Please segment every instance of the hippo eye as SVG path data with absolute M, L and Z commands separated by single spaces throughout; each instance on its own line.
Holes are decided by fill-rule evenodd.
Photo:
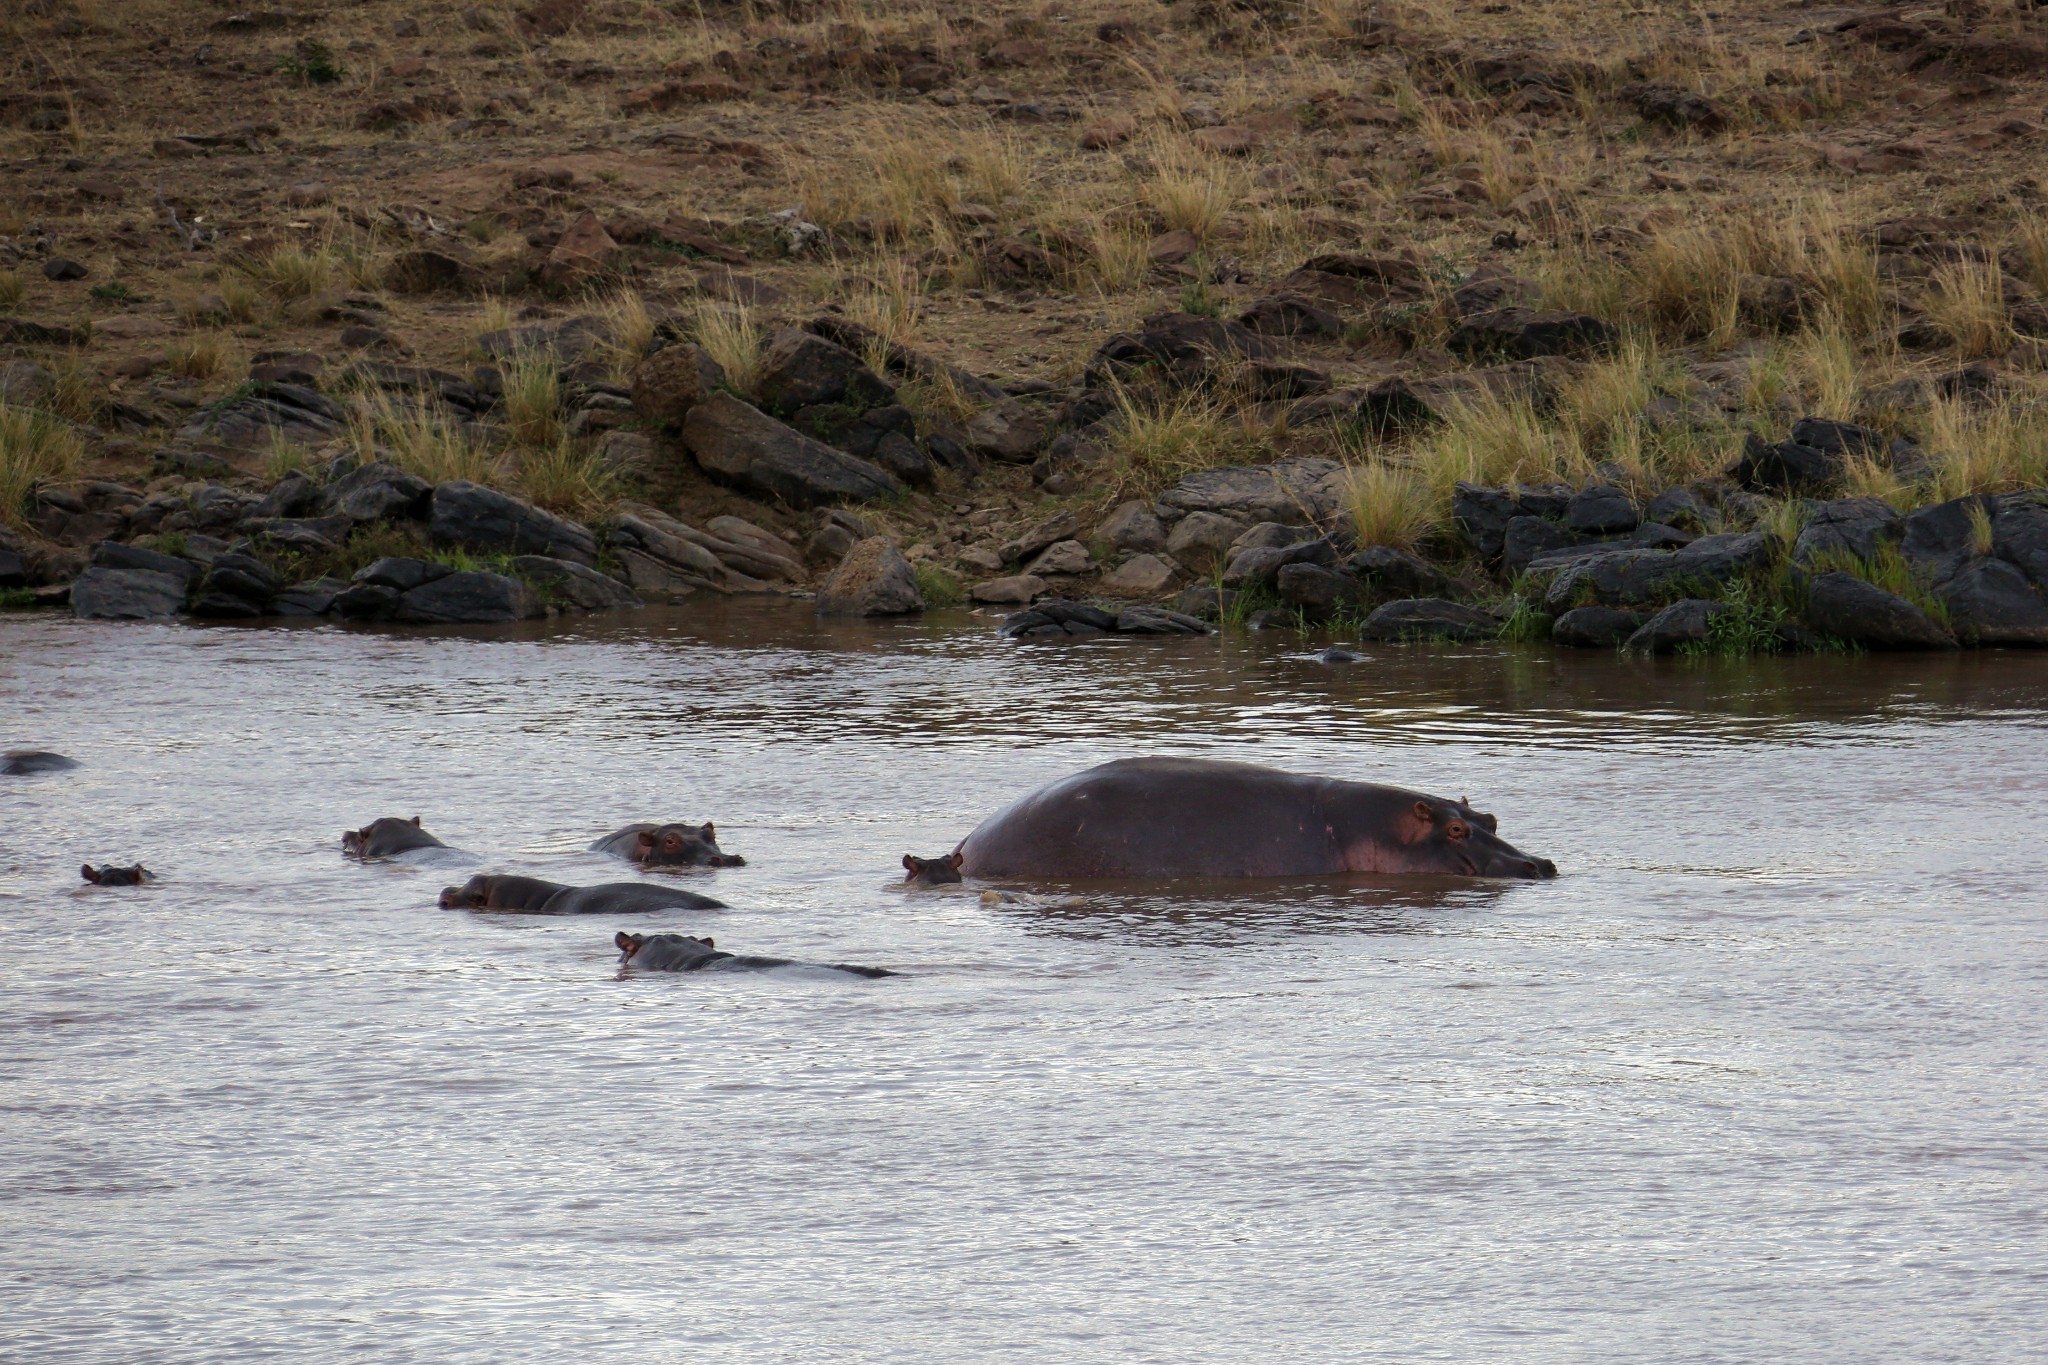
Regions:
M 1461 820 L 1453 820 L 1446 826 L 1445 834 L 1448 839 L 1455 841 L 1461 841 L 1467 838 L 1469 830 L 1465 822 Z

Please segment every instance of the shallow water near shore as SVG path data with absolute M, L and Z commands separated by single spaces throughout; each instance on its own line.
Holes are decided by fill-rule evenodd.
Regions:
M 1020 647 L 965 614 L 906 624 L 817 623 L 802 606 L 735 602 L 507 632 L 209 628 L 0 617 L 0 745 L 58 748 L 84 767 L 0 783 L 0 1355 L 27 1360 L 303 1359 L 829 1361 L 2022 1360 L 2048 1340 L 2048 1131 L 2041 1058 L 2048 1053 L 2048 655 L 1643 662 L 1541 651 L 1368 648 L 1362 664 L 1321 666 L 1295 636 Z M 1563 874 L 1553 883 L 1311 881 L 1148 888 L 903 889 L 900 855 L 937 856 L 1012 796 L 1096 761 L 1145 752 L 1230 757 L 1467 797 Z M 434 908 L 462 859 L 353 865 L 338 853 L 343 828 L 411 814 L 482 867 L 585 883 L 640 875 L 582 848 L 632 819 L 710 820 L 748 867 L 679 876 L 733 908 L 612 920 L 478 916 Z M 728 950 L 897 969 L 878 982 L 807 972 L 622 977 L 610 939 L 618 928 L 710 933 Z M 78 864 L 141 859 L 163 880 L 139 891 L 84 888 Z

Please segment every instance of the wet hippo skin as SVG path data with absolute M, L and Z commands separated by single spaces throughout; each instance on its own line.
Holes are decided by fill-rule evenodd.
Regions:
M 639 882 L 608 883 L 580 888 L 529 877 L 479 874 L 460 887 L 445 887 L 440 896 L 440 907 L 502 912 L 559 915 L 603 913 L 641 913 L 674 909 L 725 909 L 723 902 L 680 889 Z
M 360 829 L 345 831 L 342 840 L 345 855 L 361 858 L 380 858 L 419 848 L 445 848 L 445 844 L 422 828 L 420 817 L 416 816 L 408 820 L 392 817 L 380 818 Z
M 684 972 L 706 970 L 740 970 L 792 966 L 811 966 L 871 978 L 898 975 L 886 969 L 846 964 L 811 964 L 783 958 L 737 955 L 717 950 L 713 940 L 672 933 L 644 935 L 621 931 L 615 935 L 615 943 L 621 953 L 620 965 L 648 971 Z
M 650 867 L 708 866 L 712 867 L 745 866 L 745 858 L 724 853 L 716 842 L 714 824 L 707 822 L 700 826 L 678 823 L 659 824 L 641 823 L 630 825 L 591 844 L 590 851 L 602 852 Z
M 1549 860 L 1525 856 L 1497 836 L 1495 819 L 1462 803 L 1380 785 L 1289 773 L 1247 764 L 1183 758 L 1139 758 L 1110 762 L 1049 784 L 989 817 L 963 841 L 961 870 L 968 876 L 1061 879 L 1214 877 L 1237 878 L 1340 874 L 1430 874 L 1539 879 L 1557 875 Z

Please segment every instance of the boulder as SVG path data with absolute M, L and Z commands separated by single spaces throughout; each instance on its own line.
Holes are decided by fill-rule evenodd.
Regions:
M 357 582 L 349 584 L 331 597 L 329 608 L 334 614 L 349 620 L 388 620 L 395 611 L 401 596 L 398 589 L 384 583 Z
M 1357 602 L 1359 585 L 1354 578 L 1324 565 L 1307 562 L 1293 562 L 1280 567 L 1273 578 L 1274 590 L 1281 600 L 1295 607 L 1310 619 L 1324 619 Z
M 339 404 L 308 388 L 284 383 L 253 381 L 236 390 L 234 395 L 200 410 L 179 429 L 176 439 L 185 445 L 246 452 L 265 451 L 278 441 L 314 448 L 344 434 L 348 414 Z
M 1868 559 L 1877 555 L 1885 545 L 1898 543 L 1901 533 L 1900 517 L 1889 505 L 1874 497 L 1854 497 L 1820 502 L 1809 506 L 1807 520 L 1792 549 L 1795 562 L 1811 566 L 1819 557 L 1847 555 Z
M 565 559 L 536 555 L 520 555 L 513 558 L 512 566 L 518 576 L 537 589 L 548 604 L 587 612 L 594 612 L 636 608 L 646 605 L 629 587 L 585 565 Z
M 727 380 L 722 369 L 702 347 L 689 343 L 673 343 L 643 359 L 634 371 L 631 394 L 634 411 L 641 417 L 669 428 L 679 428 L 691 408 L 718 390 Z
M 1138 606 L 1125 609 L 1116 615 L 1113 625 L 1116 633 L 1143 635 L 1206 635 L 1212 632 L 1210 627 L 1196 618 L 1155 606 Z
M 1805 622 L 1824 635 L 1878 650 L 1947 649 L 1955 646 L 1950 634 L 1913 604 L 1861 579 L 1844 572 L 1826 572 L 1813 577 L 1809 587 Z
M 1263 336 L 1304 337 L 1316 338 L 1341 336 L 1345 330 L 1342 317 L 1334 311 L 1310 299 L 1294 294 L 1282 294 L 1256 299 L 1239 318 L 1240 323 L 1253 332 Z
M 2048 604 L 2017 567 L 2000 558 L 1985 558 L 1963 568 L 1938 592 L 1958 637 L 1964 644 L 2048 646 Z
M 1273 586 L 1281 569 L 1289 565 L 1309 563 L 1332 569 L 1337 561 L 1335 550 L 1328 542 L 1319 538 L 1307 538 L 1285 546 L 1257 546 L 1238 551 L 1230 557 L 1221 580 L 1221 586 L 1237 590 L 1258 589 Z
M 1120 550 L 1142 553 L 1158 551 L 1165 548 L 1167 540 L 1166 526 L 1148 504 L 1139 500 L 1131 500 L 1118 505 L 1096 530 L 1095 536 Z
M 819 588 L 815 605 L 818 614 L 873 616 L 898 615 L 921 612 L 925 605 L 914 568 L 890 540 L 877 535 L 857 542 Z
M 970 599 L 976 602 L 995 605 L 1029 603 L 1047 588 L 1044 580 L 1034 575 L 1024 574 L 988 580 L 974 585 L 969 592 Z
M 1460 480 L 1454 484 L 1452 503 L 1453 521 L 1468 544 L 1486 561 L 1500 560 L 1504 549 L 1507 525 L 1514 519 L 1525 514 L 1515 498 L 1504 491 Z
M 1652 522 L 1690 528 L 1697 531 L 1706 531 L 1716 524 L 1718 519 L 1710 508 L 1692 489 L 1682 486 L 1674 486 L 1658 494 L 1643 511 L 1645 519 Z
M 139 546 L 113 541 L 103 541 L 93 547 L 89 559 L 91 566 L 95 568 L 149 572 L 177 578 L 183 586 L 189 586 L 202 572 L 201 567 L 189 560 Z
M 692 406 L 682 425 L 682 440 L 700 467 L 712 477 L 758 495 L 772 496 L 794 507 L 810 507 L 845 499 L 865 500 L 901 496 L 905 487 L 897 478 L 873 464 L 812 439 L 724 392 Z
M 1149 599 L 1159 597 L 1171 590 L 1180 575 L 1177 567 L 1169 560 L 1152 553 L 1136 554 L 1103 578 L 1100 584 L 1101 590 L 1112 597 Z
M 391 618 L 400 622 L 430 624 L 504 623 L 540 616 L 545 611 L 541 602 L 528 586 L 515 578 L 490 572 L 462 571 L 439 577 L 398 596 Z
M 1003 560 L 1018 560 L 1033 556 L 1057 542 L 1077 538 L 1080 528 L 1078 519 L 1072 511 L 1062 511 L 1040 522 L 1006 543 L 999 549 Z
M 2048 588 L 2048 506 L 2039 501 L 2040 493 L 2019 493 L 2000 498 L 1994 529 L 1993 554 L 2017 566 L 2035 587 Z
M 320 486 L 301 470 L 291 470 L 283 476 L 248 514 L 252 517 L 270 519 L 299 518 L 314 510 L 322 500 Z
M 1515 503 L 1525 515 L 1556 520 L 1565 518 L 1577 494 L 1568 485 L 1560 484 L 1533 485 L 1517 484 L 1514 490 Z
M 350 578 L 350 584 L 368 584 L 387 587 L 401 594 L 454 572 L 452 566 L 411 557 L 390 556 L 379 559 L 357 570 Z
M 279 591 L 272 603 L 272 611 L 281 616 L 311 617 L 325 615 L 332 609 L 335 599 L 348 586 L 336 578 L 321 578 L 291 585 Z
M 1389 602 L 1374 611 L 1361 627 L 1361 639 L 1388 641 L 1420 639 L 1442 639 L 1457 642 L 1475 642 L 1496 639 L 1501 623 L 1489 612 L 1438 598 L 1415 598 Z
M 1883 458 L 1888 452 L 1892 442 L 1874 429 L 1854 424 L 1806 416 L 1795 422 L 1790 431 L 1790 441 L 1838 460 L 1851 456 L 1868 459 Z
M 1708 639 L 1713 620 L 1731 610 L 1725 603 L 1704 599 L 1683 599 L 1660 610 L 1627 638 L 1624 647 L 1628 652 L 1638 654 L 1670 654 L 1689 644 L 1702 644 Z
M 218 618 L 250 618 L 266 615 L 280 585 L 275 573 L 266 565 L 250 556 L 232 552 L 219 555 L 212 562 L 198 588 L 192 609 L 195 616 Z
M 1777 494 L 1798 493 L 1824 493 L 1835 487 L 1843 473 L 1843 461 L 1839 454 L 1832 454 L 1792 441 L 1769 444 L 1751 432 L 1745 439 L 1743 456 L 1726 471 L 1729 477 L 1744 488 Z
M 1583 544 L 1585 537 L 1555 522 L 1539 516 L 1521 515 L 1509 520 L 1505 530 L 1500 557 L 1504 571 L 1510 579 L 1517 577 L 1538 557 L 1559 550 L 1572 548 Z
M 1336 461 L 1311 457 L 1297 457 L 1257 466 L 1233 466 L 1197 471 L 1186 476 L 1158 499 L 1163 506 L 1191 513 L 1208 512 L 1231 518 L 1243 525 L 1264 522 L 1299 524 L 1307 520 L 1327 524 L 1339 516 L 1348 504 L 1348 470 Z
M 1222 375 L 1237 372 L 1244 362 L 1271 362 L 1276 354 L 1274 344 L 1239 322 L 1173 311 L 1145 318 L 1138 333 L 1118 333 L 1104 342 L 1089 362 L 1085 378 L 1089 388 L 1108 388 L 1137 379 L 1142 371 L 1178 388 L 1205 384 Z
M 325 513 L 360 523 L 391 519 L 424 520 L 429 514 L 433 487 L 426 480 L 390 464 L 378 462 L 361 466 L 345 474 L 329 485 L 322 503 Z
M 1372 588 L 1407 597 L 1449 597 L 1458 587 L 1448 576 L 1412 554 L 1388 546 L 1372 546 L 1361 550 L 1345 561 L 1344 571 Z
M 1590 485 L 1571 497 L 1565 510 L 1565 524 L 1571 531 L 1586 535 L 1611 535 L 1627 533 L 1637 526 L 1639 519 L 1634 503 L 1623 489 L 1609 485 Z
M 71 583 L 70 603 L 75 616 L 86 619 L 146 619 L 176 616 L 185 606 L 188 579 L 183 575 L 143 569 L 93 567 L 85 570 Z
M 894 402 L 895 389 L 870 370 L 855 354 L 821 336 L 789 327 L 776 333 L 763 359 L 763 373 L 755 388 L 764 408 L 786 416 L 810 405 L 842 404 L 858 411 Z
M 1619 340 L 1619 331 L 1614 325 L 1584 313 L 1514 307 L 1506 307 L 1479 313 L 1462 321 L 1445 341 L 1448 350 L 1472 359 L 1524 359 L 1551 355 L 1574 356 L 1610 350 Z
M 1979 517 L 1992 518 L 1998 505 L 1988 497 L 1972 495 L 1916 510 L 1904 519 L 1899 546 L 1908 563 L 1935 584 L 1946 582 L 1977 556 L 1977 524 Z M 1994 525 L 1991 549 L 1996 547 L 1996 529 Z
M 1056 542 L 1044 550 L 1025 567 L 1025 574 L 1046 575 L 1076 575 L 1092 572 L 1096 566 L 1086 546 L 1076 540 L 1069 539 Z
M 544 555 L 594 567 L 596 563 L 596 541 L 589 529 L 506 494 L 468 481 L 454 480 L 439 484 L 432 492 L 429 534 L 435 542 L 488 552 Z
M 1206 574 L 1214 569 L 1228 552 L 1230 546 L 1244 529 L 1242 522 L 1213 512 L 1196 511 L 1175 522 L 1166 542 L 1166 550 L 1173 559 L 1200 574 Z
M 551 289 L 561 291 L 587 284 L 608 273 L 620 246 L 604 228 L 593 213 L 585 211 L 559 238 L 539 272 L 540 283 Z
M 964 433 L 968 449 L 981 458 L 1002 463 L 1030 463 L 1047 440 L 1049 433 L 1044 419 L 1038 410 L 1020 400 L 1012 398 L 994 404 L 977 413 L 968 423 Z
M 1618 648 L 1627 642 L 1645 622 L 1642 613 L 1597 605 L 1576 608 L 1564 613 L 1552 623 L 1551 638 L 1558 645 L 1577 648 Z
M 338 549 L 356 524 L 350 518 L 336 516 L 315 518 L 244 518 L 238 526 L 242 534 L 277 549 L 311 553 L 326 553 Z
M 1574 560 L 1550 581 L 1543 605 L 1552 615 L 1560 615 L 1589 596 L 1594 604 L 1647 608 L 1676 590 L 1717 586 L 1770 563 L 1770 545 L 1761 532 L 1707 536 L 1675 551 L 1633 548 L 1591 553 Z

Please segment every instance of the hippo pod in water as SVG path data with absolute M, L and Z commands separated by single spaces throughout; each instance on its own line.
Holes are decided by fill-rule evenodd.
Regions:
M 959 869 L 962 861 L 962 854 L 956 849 L 953 853 L 937 859 L 925 859 L 907 854 L 903 856 L 902 865 L 907 871 L 905 883 L 922 886 L 958 884 L 962 881 Z
M 898 975 L 886 969 L 846 964 L 810 964 L 782 958 L 737 955 L 717 950 L 711 938 L 701 939 L 674 933 L 643 935 L 620 931 L 614 939 L 621 952 L 621 965 L 641 970 L 681 972 L 707 970 L 737 970 L 795 966 L 813 967 L 872 978 Z
M 630 825 L 593 843 L 589 850 L 624 858 L 647 867 L 733 867 L 745 865 L 745 858 L 724 853 L 716 843 L 714 824 L 707 822 L 700 826 L 678 823 L 661 824 L 641 823 Z
M 1391 787 L 1296 774 L 1246 764 L 1184 758 L 1140 758 L 1110 762 L 1047 785 L 989 817 L 959 845 L 967 876 L 1059 879 L 1308 876 L 1346 873 L 1429 874 L 1538 879 L 1557 875 L 1552 862 L 1524 855 L 1496 836 L 1496 820 L 1463 804 Z
M 0 755 L 0 775 L 27 775 L 72 769 L 79 766 L 78 761 L 54 752 L 35 750 L 12 750 Z
M 384 816 L 359 829 L 345 831 L 342 837 L 344 855 L 360 858 L 381 858 L 416 849 L 448 847 L 421 827 L 420 817 L 416 816 L 409 820 Z
M 724 902 L 682 890 L 639 882 L 609 883 L 585 887 L 574 887 L 528 877 L 479 874 L 460 887 L 445 887 L 440 896 L 440 908 L 556 915 L 603 913 L 640 913 L 676 909 L 723 909 Z
M 113 887 L 136 886 L 156 880 L 156 876 L 140 863 L 127 867 L 108 865 L 97 867 L 85 863 L 80 869 L 84 881 L 95 885 Z

